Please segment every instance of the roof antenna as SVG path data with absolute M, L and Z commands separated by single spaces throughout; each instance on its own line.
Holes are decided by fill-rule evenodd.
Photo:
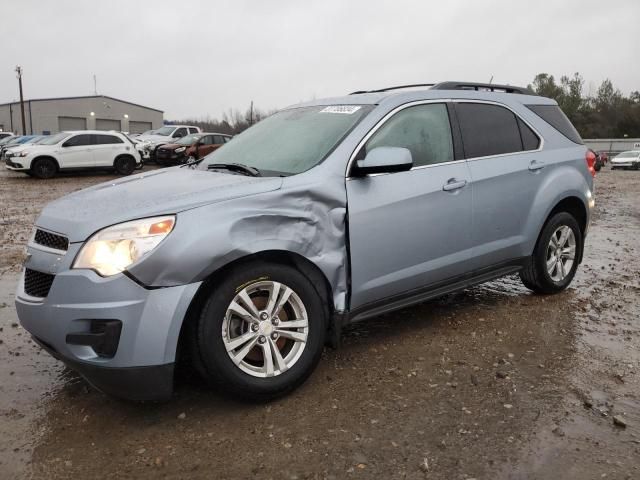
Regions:
M 93 76 L 94 86 L 94 95 L 97 96 L 97 81 L 95 73 Z
M 489 84 L 492 84 L 494 76 L 492 75 L 489 81 Z

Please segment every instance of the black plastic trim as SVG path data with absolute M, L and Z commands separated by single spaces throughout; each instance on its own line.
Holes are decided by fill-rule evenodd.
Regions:
M 461 160 L 465 159 L 464 145 L 455 107 L 452 102 L 447 102 L 446 105 L 449 115 L 450 127 L 453 140 L 454 154 L 454 160 Z
M 71 369 L 77 372 L 87 380 L 95 388 L 107 394 L 123 399 L 133 401 L 165 401 L 171 398 L 173 391 L 174 363 L 159 365 L 135 367 L 104 367 L 74 360 L 64 357 L 49 344 L 33 336 L 36 342 L 55 358 L 62 361 Z
M 78 332 L 66 334 L 66 344 L 87 346 L 91 347 L 99 356 L 107 358 L 113 358 L 117 352 L 123 323 L 119 320 L 112 320 L 94 319 L 90 321 L 90 332 Z

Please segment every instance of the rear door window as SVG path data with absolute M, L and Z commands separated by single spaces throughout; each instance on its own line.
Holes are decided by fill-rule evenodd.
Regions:
M 95 135 L 94 136 L 94 144 L 99 145 L 124 143 L 120 138 L 113 135 L 97 134 Z
M 193 134 L 198 133 L 198 129 L 196 128 L 191 127 L 187 130 L 189 130 L 189 133 Z
M 531 110 L 571 141 L 578 144 L 584 144 L 578 132 L 558 105 L 525 105 Z
M 523 151 L 523 143 L 517 119 L 514 113 L 506 108 L 496 105 L 477 103 L 457 103 L 455 107 L 460 127 L 466 158 L 476 158 L 518 152 Z
M 215 134 L 213 143 L 217 145 L 219 145 L 225 143 L 224 141 L 224 137 L 219 135 L 216 135 Z
M 72 137 L 67 140 L 63 143 L 63 147 L 67 147 L 84 146 L 91 145 L 91 134 L 80 134 Z
M 414 166 L 420 166 L 448 162 L 454 160 L 452 136 L 446 104 L 426 104 L 406 108 L 397 113 L 385 123 L 369 140 L 365 147 L 367 153 L 374 148 L 383 146 L 400 147 L 409 149 L 412 155 Z

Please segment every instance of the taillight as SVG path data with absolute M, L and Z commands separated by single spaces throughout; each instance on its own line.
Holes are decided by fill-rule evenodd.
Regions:
M 590 150 L 589 149 L 586 153 L 585 158 L 586 163 L 589 171 L 594 178 L 596 175 L 595 165 L 596 163 L 596 156 L 594 152 Z

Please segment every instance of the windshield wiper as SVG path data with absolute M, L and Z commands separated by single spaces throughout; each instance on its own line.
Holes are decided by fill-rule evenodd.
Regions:
M 205 157 L 201 157 L 201 158 L 196 159 L 186 163 L 182 164 L 179 166 L 180 168 L 184 167 L 188 167 L 196 165 L 200 163 L 204 160 Z
M 207 167 L 208 170 L 225 169 L 245 174 L 245 175 L 257 177 L 262 175 L 257 168 L 238 163 L 218 163 L 216 164 L 209 164 Z

